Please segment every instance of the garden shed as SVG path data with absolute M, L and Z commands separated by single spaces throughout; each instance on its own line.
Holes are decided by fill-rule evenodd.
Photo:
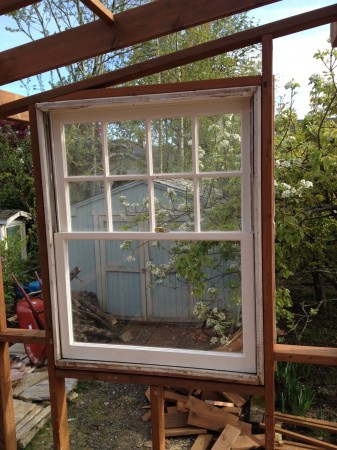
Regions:
M 31 219 L 31 215 L 29 213 L 19 210 L 5 209 L 7 210 L 0 210 L 0 240 L 3 241 L 15 235 L 19 237 L 24 240 L 26 236 L 26 228 L 27 220 Z M 24 245 L 22 249 L 22 258 L 25 258 L 26 254 L 26 246 Z
M 212 390 L 261 395 L 265 397 L 265 449 L 275 449 L 275 401 L 274 382 L 276 362 L 281 361 L 330 365 L 337 365 L 337 348 L 277 344 L 275 320 L 274 183 L 274 108 L 273 39 L 332 22 L 331 43 L 337 46 L 337 4 L 232 34 L 194 46 L 153 58 L 24 98 L 7 96 L 0 104 L 0 118 L 8 119 L 29 111 L 37 202 L 39 237 L 47 330 L 22 330 L 7 328 L 3 290 L 0 295 L 0 447 L 10 450 L 16 449 L 14 418 L 10 377 L 8 342 L 43 343 L 47 347 L 54 449 L 70 449 L 69 440 L 65 377 L 149 385 L 152 408 L 152 440 L 154 450 L 165 450 L 163 386 Z M 103 288 L 113 282 L 106 269 L 109 255 L 126 245 L 131 265 L 135 263 L 132 245 L 140 241 L 180 243 L 180 269 L 184 272 L 201 248 L 213 268 L 216 261 L 212 251 L 218 244 L 226 262 L 237 256 L 240 261 L 240 296 L 243 306 L 243 349 L 233 354 L 147 346 L 118 345 L 75 342 L 72 325 L 72 282 L 79 288 L 81 281 L 69 279 L 69 271 L 75 266 L 82 267 L 90 289 L 95 289 L 107 307 L 110 301 Z M 159 0 L 115 14 L 97 0 L 81 0 L 98 16 L 97 20 L 0 53 L 0 85 L 5 84 L 98 55 L 126 48 L 208 22 L 272 3 L 277 0 L 240 0 L 236 2 L 221 0 Z M 256 44 L 261 44 L 261 70 L 258 75 L 177 83 L 116 87 L 123 83 L 140 80 L 147 75 L 158 73 Z M 234 118 L 240 132 L 239 165 L 213 165 L 213 159 L 203 167 L 199 150 L 203 127 L 201 118 Z M 163 164 L 156 167 L 156 124 L 171 118 L 189 124 L 190 136 L 184 147 L 190 151 L 190 165 L 183 164 L 168 171 Z M 161 223 L 154 191 L 166 192 L 171 179 L 187 181 L 192 185 L 193 226 L 186 231 L 179 230 L 179 221 L 169 230 L 169 219 Z M 136 121 L 141 125 L 145 146 L 140 142 L 130 147 L 133 161 L 137 161 L 144 147 L 146 156 L 142 169 L 117 170 L 111 162 L 110 132 L 118 122 L 126 128 Z M 215 195 L 208 211 L 204 206 L 200 189 L 216 179 L 215 193 L 228 186 L 236 192 L 235 201 L 228 204 Z M 1 2 L 0 13 L 4 14 L 38 2 L 38 0 L 6 0 Z M 74 128 L 81 131 L 76 137 L 90 137 L 80 149 L 94 150 L 85 157 L 77 153 L 78 145 L 71 146 Z M 134 267 L 134 271 L 112 265 L 112 274 L 120 269 L 123 276 L 140 276 L 144 267 Z M 148 211 L 138 210 L 143 189 L 146 183 Z M 186 240 L 192 241 L 194 253 L 184 254 Z M 97 271 L 96 261 L 104 255 L 104 270 Z M 92 251 L 88 258 L 81 250 L 83 242 Z M 128 221 L 123 220 L 131 205 Z M 96 287 L 90 278 L 94 271 Z M 207 133 L 206 144 L 213 143 Z M 87 207 L 90 212 L 80 219 Z M 113 261 L 122 259 L 119 253 Z M 138 196 L 131 200 L 132 191 Z M 139 316 L 145 312 L 139 307 Z M 124 285 L 133 286 L 128 280 Z

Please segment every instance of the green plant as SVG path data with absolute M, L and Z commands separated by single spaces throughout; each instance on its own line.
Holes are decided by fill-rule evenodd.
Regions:
M 300 365 L 292 363 L 277 363 L 275 394 L 277 407 L 281 409 L 282 412 L 289 412 L 295 415 L 304 415 L 310 409 L 313 404 L 315 396 L 315 391 L 312 383 L 307 381 L 304 383 L 302 379 L 303 373 Z M 306 373 L 306 379 L 309 374 Z

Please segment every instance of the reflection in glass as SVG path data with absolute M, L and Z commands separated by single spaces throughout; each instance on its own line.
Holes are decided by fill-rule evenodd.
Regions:
M 202 350 L 226 351 L 232 338 L 241 328 L 241 251 L 239 242 L 183 241 L 140 241 L 91 240 L 87 241 L 70 241 L 68 245 L 73 326 L 74 340 L 78 342 L 98 342 L 102 343 Z M 235 350 L 242 351 L 242 347 Z
M 200 184 L 201 226 L 201 231 L 238 231 L 241 227 L 241 180 L 238 176 L 233 178 L 219 178 L 201 179 Z
M 113 175 L 140 174 L 146 173 L 145 130 L 145 122 L 136 120 L 128 120 L 121 122 L 111 122 L 107 124 L 107 133 L 109 158 L 110 174 Z
M 69 193 L 71 213 L 71 227 L 72 231 L 93 231 L 99 228 L 106 230 L 106 227 L 99 226 L 99 218 L 106 215 L 106 208 L 104 188 L 104 182 L 93 182 L 87 181 L 85 182 L 69 182 Z
M 155 205 L 156 227 L 162 229 L 162 231 L 189 231 L 194 230 L 194 207 L 193 182 L 187 179 L 175 180 L 155 181 Z
M 241 166 L 241 118 L 240 114 L 226 114 L 224 115 L 205 116 L 198 118 L 199 137 L 199 171 L 231 171 L 240 170 Z
M 99 175 L 103 174 L 102 128 L 100 123 L 77 123 L 73 124 L 68 124 L 64 125 L 67 166 L 67 172 L 68 176 Z
M 154 173 L 160 173 L 192 172 L 192 147 L 191 118 L 180 117 L 178 118 L 164 118 L 152 120 L 152 141 L 153 161 Z

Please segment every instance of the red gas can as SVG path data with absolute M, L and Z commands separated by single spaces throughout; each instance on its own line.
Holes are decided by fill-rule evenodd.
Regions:
M 37 330 L 45 328 L 45 324 L 44 303 L 42 299 L 37 297 L 31 297 L 30 300 L 32 307 L 28 304 L 26 299 L 20 300 L 17 304 L 17 314 L 20 328 L 25 329 L 35 329 Z M 46 351 L 46 346 L 43 344 L 30 344 L 24 344 L 27 355 L 32 364 L 38 366 L 43 366 L 46 362 L 47 358 Z M 33 306 L 35 313 L 31 310 Z

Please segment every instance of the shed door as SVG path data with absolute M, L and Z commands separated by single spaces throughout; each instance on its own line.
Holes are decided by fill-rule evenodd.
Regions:
M 193 313 L 193 306 L 190 293 L 190 289 L 188 285 L 176 279 L 175 274 L 166 278 L 165 283 L 161 283 L 152 275 L 149 269 L 149 262 L 158 265 L 167 263 L 169 242 L 162 242 L 159 247 L 156 242 L 142 241 L 133 241 L 130 247 L 126 248 L 125 241 L 99 241 L 100 251 L 96 253 L 100 260 L 96 262 L 96 266 L 105 268 L 101 281 L 100 291 L 104 309 L 116 316 L 124 319 L 156 321 L 167 319 L 174 322 L 195 320 Z M 106 220 L 104 216 L 99 216 L 99 230 L 104 229 Z

